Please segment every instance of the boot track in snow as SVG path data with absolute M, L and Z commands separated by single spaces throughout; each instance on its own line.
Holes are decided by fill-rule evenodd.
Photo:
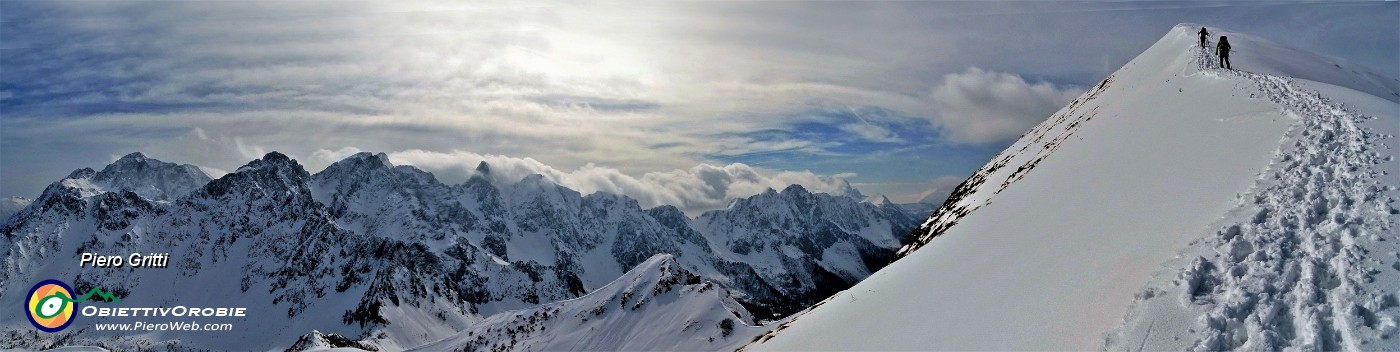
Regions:
M 1262 172 L 1249 194 L 1242 196 L 1241 204 L 1221 221 L 1218 230 L 1195 243 L 1146 286 L 1130 310 L 1124 326 L 1107 337 L 1107 350 L 1155 350 L 1188 348 L 1194 350 L 1367 350 L 1400 348 L 1396 316 L 1400 309 L 1396 296 L 1375 280 L 1385 270 L 1400 270 L 1400 262 L 1387 265 L 1378 258 L 1397 259 L 1396 214 L 1383 166 L 1392 157 L 1382 153 L 1380 139 L 1390 137 L 1360 126 L 1374 117 L 1358 114 L 1283 77 L 1220 69 L 1207 48 L 1195 48 L 1200 73 L 1254 83 L 1267 98 L 1296 119 L 1268 169 Z

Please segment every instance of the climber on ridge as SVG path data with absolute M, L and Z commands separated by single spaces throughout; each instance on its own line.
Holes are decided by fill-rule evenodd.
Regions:
M 1216 50 L 1219 57 L 1220 68 L 1225 68 L 1233 70 L 1230 64 L 1229 59 L 1229 55 L 1231 48 L 1226 36 L 1221 36 L 1219 42 L 1216 46 Z
M 1198 32 L 1200 39 L 1200 44 L 1202 48 L 1206 48 L 1207 40 L 1209 34 L 1206 28 L 1202 27 L 1200 31 Z

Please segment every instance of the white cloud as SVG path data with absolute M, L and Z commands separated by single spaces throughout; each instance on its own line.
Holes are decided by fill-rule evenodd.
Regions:
M 998 142 L 1015 138 L 1046 118 L 1065 105 L 1082 91 L 1076 87 L 1059 87 L 1047 82 L 1032 83 L 1015 74 L 987 71 L 974 67 L 963 72 L 946 75 L 941 85 L 935 87 L 931 95 L 935 109 L 934 120 L 949 139 L 955 142 L 974 144 Z
M 260 158 L 267 153 L 266 149 L 259 145 L 247 143 L 245 143 L 242 137 L 234 137 L 234 142 L 239 153 L 244 157 L 250 159 L 255 159 Z
M 505 185 L 512 184 L 532 174 L 539 174 L 551 182 L 565 186 L 585 194 L 604 192 L 623 195 L 636 199 L 644 209 L 660 205 L 673 205 L 692 215 L 726 206 L 733 199 L 751 196 L 769 189 L 782 189 L 793 184 L 801 185 L 810 191 L 837 194 L 847 194 L 853 190 L 847 180 L 857 175 L 853 173 L 820 175 L 807 171 L 776 171 L 759 169 L 740 163 L 721 165 L 700 164 L 686 169 L 646 172 L 638 178 L 615 169 L 590 163 L 571 171 L 560 170 L 531 158 L 522 158 L 462 151 L 440 152 L 413 149 L 387 153 L 391 161 L 399 165 L 411 165 L 430 172 L 446 183 L 461 183 L 474 174 L 479 163 L 484 161 L 490 166 L 490 177 L 494 183 Z M 323 149 L 312 153 L 314 158 L 327 163 L 361 151 L 357 148 L 347 147 L 335 151 Z
M 868 123 L 862 122 L 860 123 L 853 123 L 842 125 L 840 129 L 869 141 L 887 143 L 901 143 L 905 141 L 887 128 Z

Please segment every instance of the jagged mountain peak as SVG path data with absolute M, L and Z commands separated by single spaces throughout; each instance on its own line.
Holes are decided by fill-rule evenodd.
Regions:
M 143 153 L 139 152 L 132 152 L 120 158 L 118 161 L 122 161 L 126 160 L 133 161 L 143 161 L 147 159 L 147 158 Z
M 344 178 L 356 173 L 363 174 L 376 174 L 390 171 L 394 169 L 395 165 L 388 161 L 387 155 L 381 153 L 377 155 L 369 152 L 360 152 L 333 163 L 315 175 L 316 178 Z M 385 177 L 382 175 L 378 175 L 374 177 Z
M 646 210 L 652 217 L 661 220 L 684 220 L 689 218 L 678 207 L 670 205 L 661 205 Z
M 357 341 L 335 333 L 324 333 L 318 330 L 315 330 L 302 336 L 291 346 L 286 351 L 318 351 L 339 349 L 346 350 L 379 351 L 382 347 L 371 342 Z
M 842 180 L 840 189 L 839 194 L 848 197 L 859 200 L 865 199 L 868 197 L 865 195 L 856 188 L 852 186 L 848 180 Z
M 273 151 L 266 154 L 261 158 L 251 161 L 239 169 L 240 170 L 251 168 L 274 167 L 292 167 L 290 166 L 300 167 L 299 163 L 295 160 L 284 154 L 276 151 Z
M 888 207 L 895 206 L 895 205 L 887 196 L 881 195 L 880 198 L 880 204 L 878 204 L 882 207 Z
M 251 192 L 257 192 L 273 196 L 284 195 L 303 196 L 310 198 L 309 182 L 311 175 L 295 160 L 281 153 L 274 151 L 267 153 L 264 157 L 252 161 L 233 172 L 211 182 L 203 188 L 203 192 L 210 196 L 219 197 L 232 192 L 240 193 Z
M 334 163 L 312 176 L 322 182 L 332 180 L 339 182 L 359 183 L 380 180 L 386 180 L 392 183 L 407 179 L 410 183 L 419 186 L 440 186 L 434 175 L 410 165 L 394 165 L 385 153 L 359 152 Z M 393 187 L 414 187 L 406 184 L 401 184 Z
M 490 175 L 491 171 L 489 164 L 485 160 L 479 162 L 475 169 L 474 169 L 477 174 L 482 175 Z
M 786 196 L 797 195 L 805 195 L 810 193 L 807 189 L 799 184 L 793 184 L 784 188 L 780 193 Z
M 375 153 L 364 151 L 353 154 L 341 160 L 340 162 L 344 162 L 349 161 L 353 162 L 360 161 L 371 161 L 379 163 L 379 164 L 388 168 L 392 168 L 393 164 L 389 160 L 387 154 L 383 153 Z
M 525 177 L 518 182 L 508 187 L 514 197 L 536 198 L 550 194 L 555 194 L 549 198 L 563 197 L 565 199 L 575 199 L 581 196 L 579 192 L 564 186 L 558 184 L 541 174 L 532 174 Z
M 624 209 L 635 210 L 640 211 L 641 209 L 639 202 L 633 198 L 611 192 L 599 191 L 583 196 L 584 203 L 591 203 L 605 205 L 618 205 Z
M 299 162 L 282 153 L 274 151 L 268 153 L 261 158 L 251 161 L 238 169 L 236 172 L 253 172 L 261 170 L 265 170 L 279 173 L 300 174 L 310 175 Z
M 208 176 L 196 166 L 188 164 L 179 164 L 167 162 L 148 157 L 140 152 L 133 152 L 122 157 L 106 166 L 100 173 L 105 174 L 111 174 L 121 172 L 140 172 L 144 169 L 167 169 L 190 174 L 204 176 L 207 180 Z

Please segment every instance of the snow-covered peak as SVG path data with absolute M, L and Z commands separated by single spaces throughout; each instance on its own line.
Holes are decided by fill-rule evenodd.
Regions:
M 235 172 L 249 172 L 264 169 L 283 169 L 300 168 L 300 166 L 295 160 L 279 152 L 273 151 L 266 154 L 261 158 L 252 161 L 236 170 Z
M 373 165 L 385 168 L 393 168 L 394 166 L 389 160 L 387 154 L 383 153 L 360 152 L 354 154 L 339 161 L 334 164 L 348 164 L 369 165 Z
M 647 210 L 648 214 L 659 221 L 667 222 L 668 221 L 677 221 L 683 223 L 689 219 L 679 208 L 671 205 L 662 205 Z
M 371 342 L 357 341 L 335 333 L 324 333 L 318 330 L 313 330 L 312 332 L 304 335 L 297 340 L 298 341 L 285 350 L 290 351 L 317 352 L 328 351 L 381 351 L 382 347 Z
M 582 197 L 582 201 L 584 204 L 611 211 L 641 212 L 641 208 L 639 202 L 632 198 L 622 195 L 600 191 Z
M 572 203 L 576 203 L 581 199 L 581 195 L 576 191 L 554 183 L 541 174 L 531 174 L 520 181 L 508 187 L 510 195 L 513 199 L 521 203 L 543 202 L 556 205 Z
M 119 158 L 118 162 L 128 161 L 131 162 L 144 162 L 147 158 L 143 153 L 139 152 L 132 152 Z
M 120 158 L 93 176 L 94 183 L 104 186 L 108 191 L 129 190 L 145 198 L 153 200 L 168 201 L 187 194 L 212 180 L 209 176 L 196 166 L 187 164 L 183 165 L 165 162 L 147 157 L 142 153 L 134 152 Z
M 782 190 L 781 194 L 788 197 L 801 196 L 809 195 L 810 193 L 802 186 L 798 184 L 793 184 L 786 187 Z
M 319 183 L 333 182 L 337 183 L 394 182 L 402 178 L 410 179 L 419 183 L 436 183 L 434 177 L 429 173 L 408 165 L 397 166 L 390 162 L 387 155 L 383 153 L 360 152 L 332 164 L 313 176 Z
M 894 206 L 895 204 L 887 197 L 882 195 L 881 197 L 880 195 L 880 203 L 879 205 L 883 207 Z
M 366 151 L 360 152 L 331 164 L 320 172 L 316 172 L 315 177 L 319 180 L 360 180 L 360 178 L 386 178 L 386 172 L 393 170 L 393 163 L 389 163 L 389 157 L 383 153 L 373 154 Z
M 264 157 L 252 161 L 233 172 L 211 182 L 200 191 L 205 195 L 219 197 L 232 193 L 239 194 L 253 192 L 266 196 L 277 197 L 289 196 L 309 199 L 311 195 L 309 182 L 311 175 L 295 160 L 281 153 L 275 151 L 267 153 Z
M 839 189 L 838 194 L 858 200 L 866 199 L 868 197 L 865 195 L 856 188 L 850 184 L 848 180 L 841 180 L 842 183 Z
M 895 205 L 886 195 L 882 194 L 876 194 L 872 195 L 868 195 L 861 199 L 861 202 L 875 205 L 880 206 L 884 206 L 888 205 L 892 206 Z
M 701 283 L 701 278 L 683 267 L 673 255 L 664 253 L 654 255 L 612 282 L 593 293 L 620 298 L 618 302 L 624 307 L 635 309 L 646 304 L 656 296 L 689 285 L 696 285 Z M 739 316 L 752 326 L 752 319 L 745 313 Z
M 212 179 L 197 166 L 186 164 L 174 164 L 147 157 L 138 151 L 122 157 L 98 171 L 88 168 L 77 169 L 54 185 L 74 190 L 79 197 L 85 198 L 108 192 L 129 191 L 149 200 L 156 201 L 170 201 L 189 193 L 208 183 Z

